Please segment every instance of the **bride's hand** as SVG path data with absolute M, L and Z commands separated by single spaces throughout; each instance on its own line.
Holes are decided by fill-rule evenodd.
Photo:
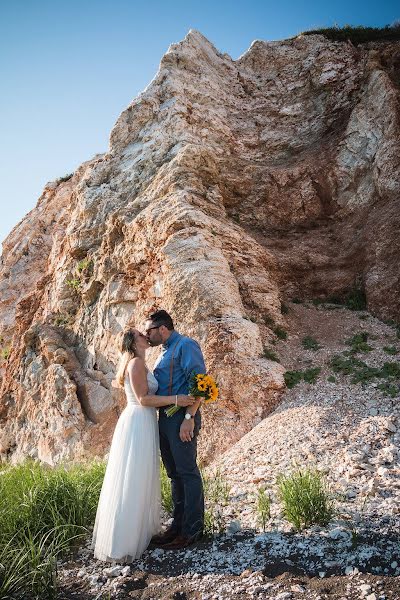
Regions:
M 193 405 L 196 400 L 196 398 L 192 396 L 186 395 L 178 395 L 177 398 L 177 405 L 183 407 L 187 407 Z

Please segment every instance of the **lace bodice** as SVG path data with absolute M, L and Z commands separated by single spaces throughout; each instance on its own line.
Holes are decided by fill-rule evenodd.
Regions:
M 140 405 L 140 403 L 137 399 L 135 394 L 131 386 L 128 373 L 126 371 L 125 376 L 124 387 L 127 399 L 127 404 L 133 404 Z M 149 371 L 147 372 L 148 392 L 149 395 L 155 394 L 158 388 L 158 384 L 156 379 L 152 373 Z

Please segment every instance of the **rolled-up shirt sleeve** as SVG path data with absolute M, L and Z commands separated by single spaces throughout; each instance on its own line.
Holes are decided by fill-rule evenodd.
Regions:
M 186 338 L 182 344 L 181 361 L 181 366 L 185 373 L 188 380 L 193 372 L 197 373 L 206 373 L 206 368 L 202 352 L 198 343 L 194 340 L 190 338 Z

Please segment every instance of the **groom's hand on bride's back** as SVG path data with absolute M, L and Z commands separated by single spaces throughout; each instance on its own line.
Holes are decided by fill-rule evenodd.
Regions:
M 177 402 L 178 406 L 185 407 L 187 407 L 193 405 L 196 400 L 196 398 L 192 396 L 186 395 L 178 395 L 177 398 Z

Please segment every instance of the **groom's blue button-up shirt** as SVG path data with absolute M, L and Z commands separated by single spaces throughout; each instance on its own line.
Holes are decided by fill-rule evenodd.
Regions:
M 173 331 L 168 339 L 163 345 L 163 349 L 154 366 L 153 372 L 158 382 L 158 386 L 157 395 L 169 395 L 170 369 L 172 354 L 173 358 L 172 388 L 171 394 L 188 394 L 191 375 L 193 371 L 196 373 L 206 373 L 206 369 L 203 356 L 199 345 L 196 341 L 188 337 L 181 335 L 177 331 Z

